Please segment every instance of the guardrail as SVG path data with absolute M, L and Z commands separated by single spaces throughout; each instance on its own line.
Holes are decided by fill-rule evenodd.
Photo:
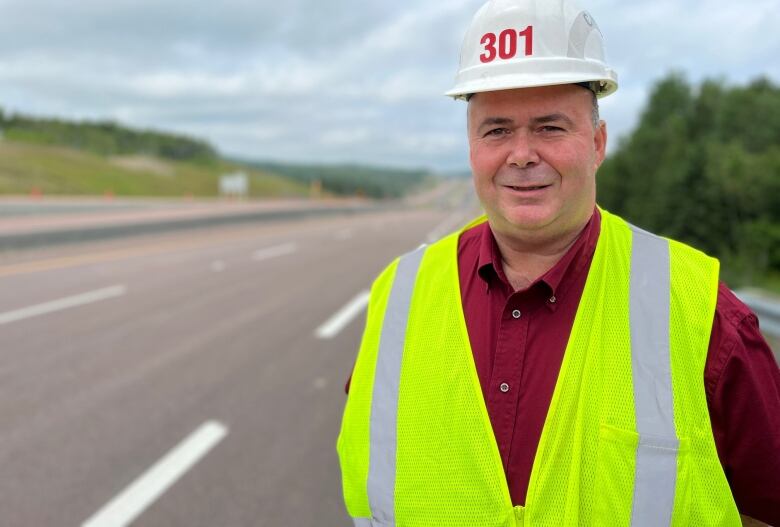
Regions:
M 741 290 L 735 292 L 739 299 L 751 308 L 759 318 L 760 328 L 764 334 L 780 339 L 780 302 L 767 298 L 749 290 Z
M 108 225 L 99 224 L 66 228 L 58 228 L 55 224 L 50 228 L 30 232 L 8 233 L 0 233 L 0 252 L 54 245 L 60 245 L 145 234 L 166 232 L 243 223 L 277 221 L 308 218 L 319 216 L 354 214 L 384 210 L 397 205 L 372 203 L 347 206 L 333 206 L 311 207 L 304 203 L 299 207 L 288 209 L 247 211 L 222 214 L 214 214 L 182 218 L 175 218 L 147 221 L 132 220 Z

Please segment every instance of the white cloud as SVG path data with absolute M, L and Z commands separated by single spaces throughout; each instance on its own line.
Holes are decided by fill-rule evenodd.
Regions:
M 247 80 L 243 75 L 223 76 L 199 73 L 161 72 L 161 73 L 142 74 L 133 78 L 128 81 L 129 86 L 140 95 L 155 98 L 188 97 L 193 95 L 202 96 L 212 96 L 216 97 L 237 95 L 247 87 Z
M 51 0 L 0 0 L 0 106 L 18 111 L 74 118 L 115 118 L 135 125 L 195 134 L 211 141 L 225 152 L 246 157 L 314 161 L 352 161 L 455 168 L 465 166 L 464 105 L 447 100 L 441 95 L 453 82 L 462 35 L 481 0 L 434 1 L 424 0 L 372 3 L 349 0 L 290 0 L 286 2 L 227 0 L 217 3 L 194 3 L 181 0 L 86 0 L 68 3 Z M 778 0 L 754 0 L 749 6 L 724 0 L 583 0 L 595 16 L 606 39 L 608 59 L 619 73 L 620 91 L 602 102 L 602 114 L 609 124 L 611 146 L 634 125 L 653 82 L 674 69 L 685 71 L 693 82 L 706 77 L 723 77 L 730 82 L 744 82 L 762 74 L 780 80 L 780 33 L 773 28 Z
M 374 136 L 374 129 L 366 127 L 360 128 L 338 129 L 330 129 L 325 131 L 321 136 L 320 143 L 329 147 L 355 147 L 364 144 Z

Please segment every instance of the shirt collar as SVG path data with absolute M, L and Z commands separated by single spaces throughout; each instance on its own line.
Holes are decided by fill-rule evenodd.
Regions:
M 553 298 L 562 298 L 568 290 L 573 278 L 588 269 L 594 253 L 600 230 L 600 214 L 597 207 L 575 242 L 558 262 L 532 284 L 529 288 L 541 282 L 548 287 Z M 488 222 L 483 222 L 480 234 L 478 264 L 478 274 L 489 290 L 491 286 L 497 280 L 509 287 L 508 281 L 504 273 L 501 263 L 501 255 L 496 241 Z

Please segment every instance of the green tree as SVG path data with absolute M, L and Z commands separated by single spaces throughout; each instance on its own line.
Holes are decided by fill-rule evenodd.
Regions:
M 606 208 L 622 215 L 637 225 L 687 242 L 721 259 L 724 277 L 734 285 L 758 280 L 771 275 L 780 276 L 780 89 L 766 78 L 757 79 L 746 86 L 728 86 L 721 80 L 706 80 L 697 87 L 691 86 L 681 74 L 674 73 L 656 83 L 635 130 L 620 142 L 616 151 L 603 164 L 598 174 L 599 202 Z

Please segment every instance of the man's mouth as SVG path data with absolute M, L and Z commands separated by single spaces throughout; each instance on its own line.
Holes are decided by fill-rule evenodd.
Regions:
M 531 191 L 543 189 L 549 187 L 550 185 L 525 186 L 515 186 L 507 185 L 507 187 L 513 190 L 518 191 Z

